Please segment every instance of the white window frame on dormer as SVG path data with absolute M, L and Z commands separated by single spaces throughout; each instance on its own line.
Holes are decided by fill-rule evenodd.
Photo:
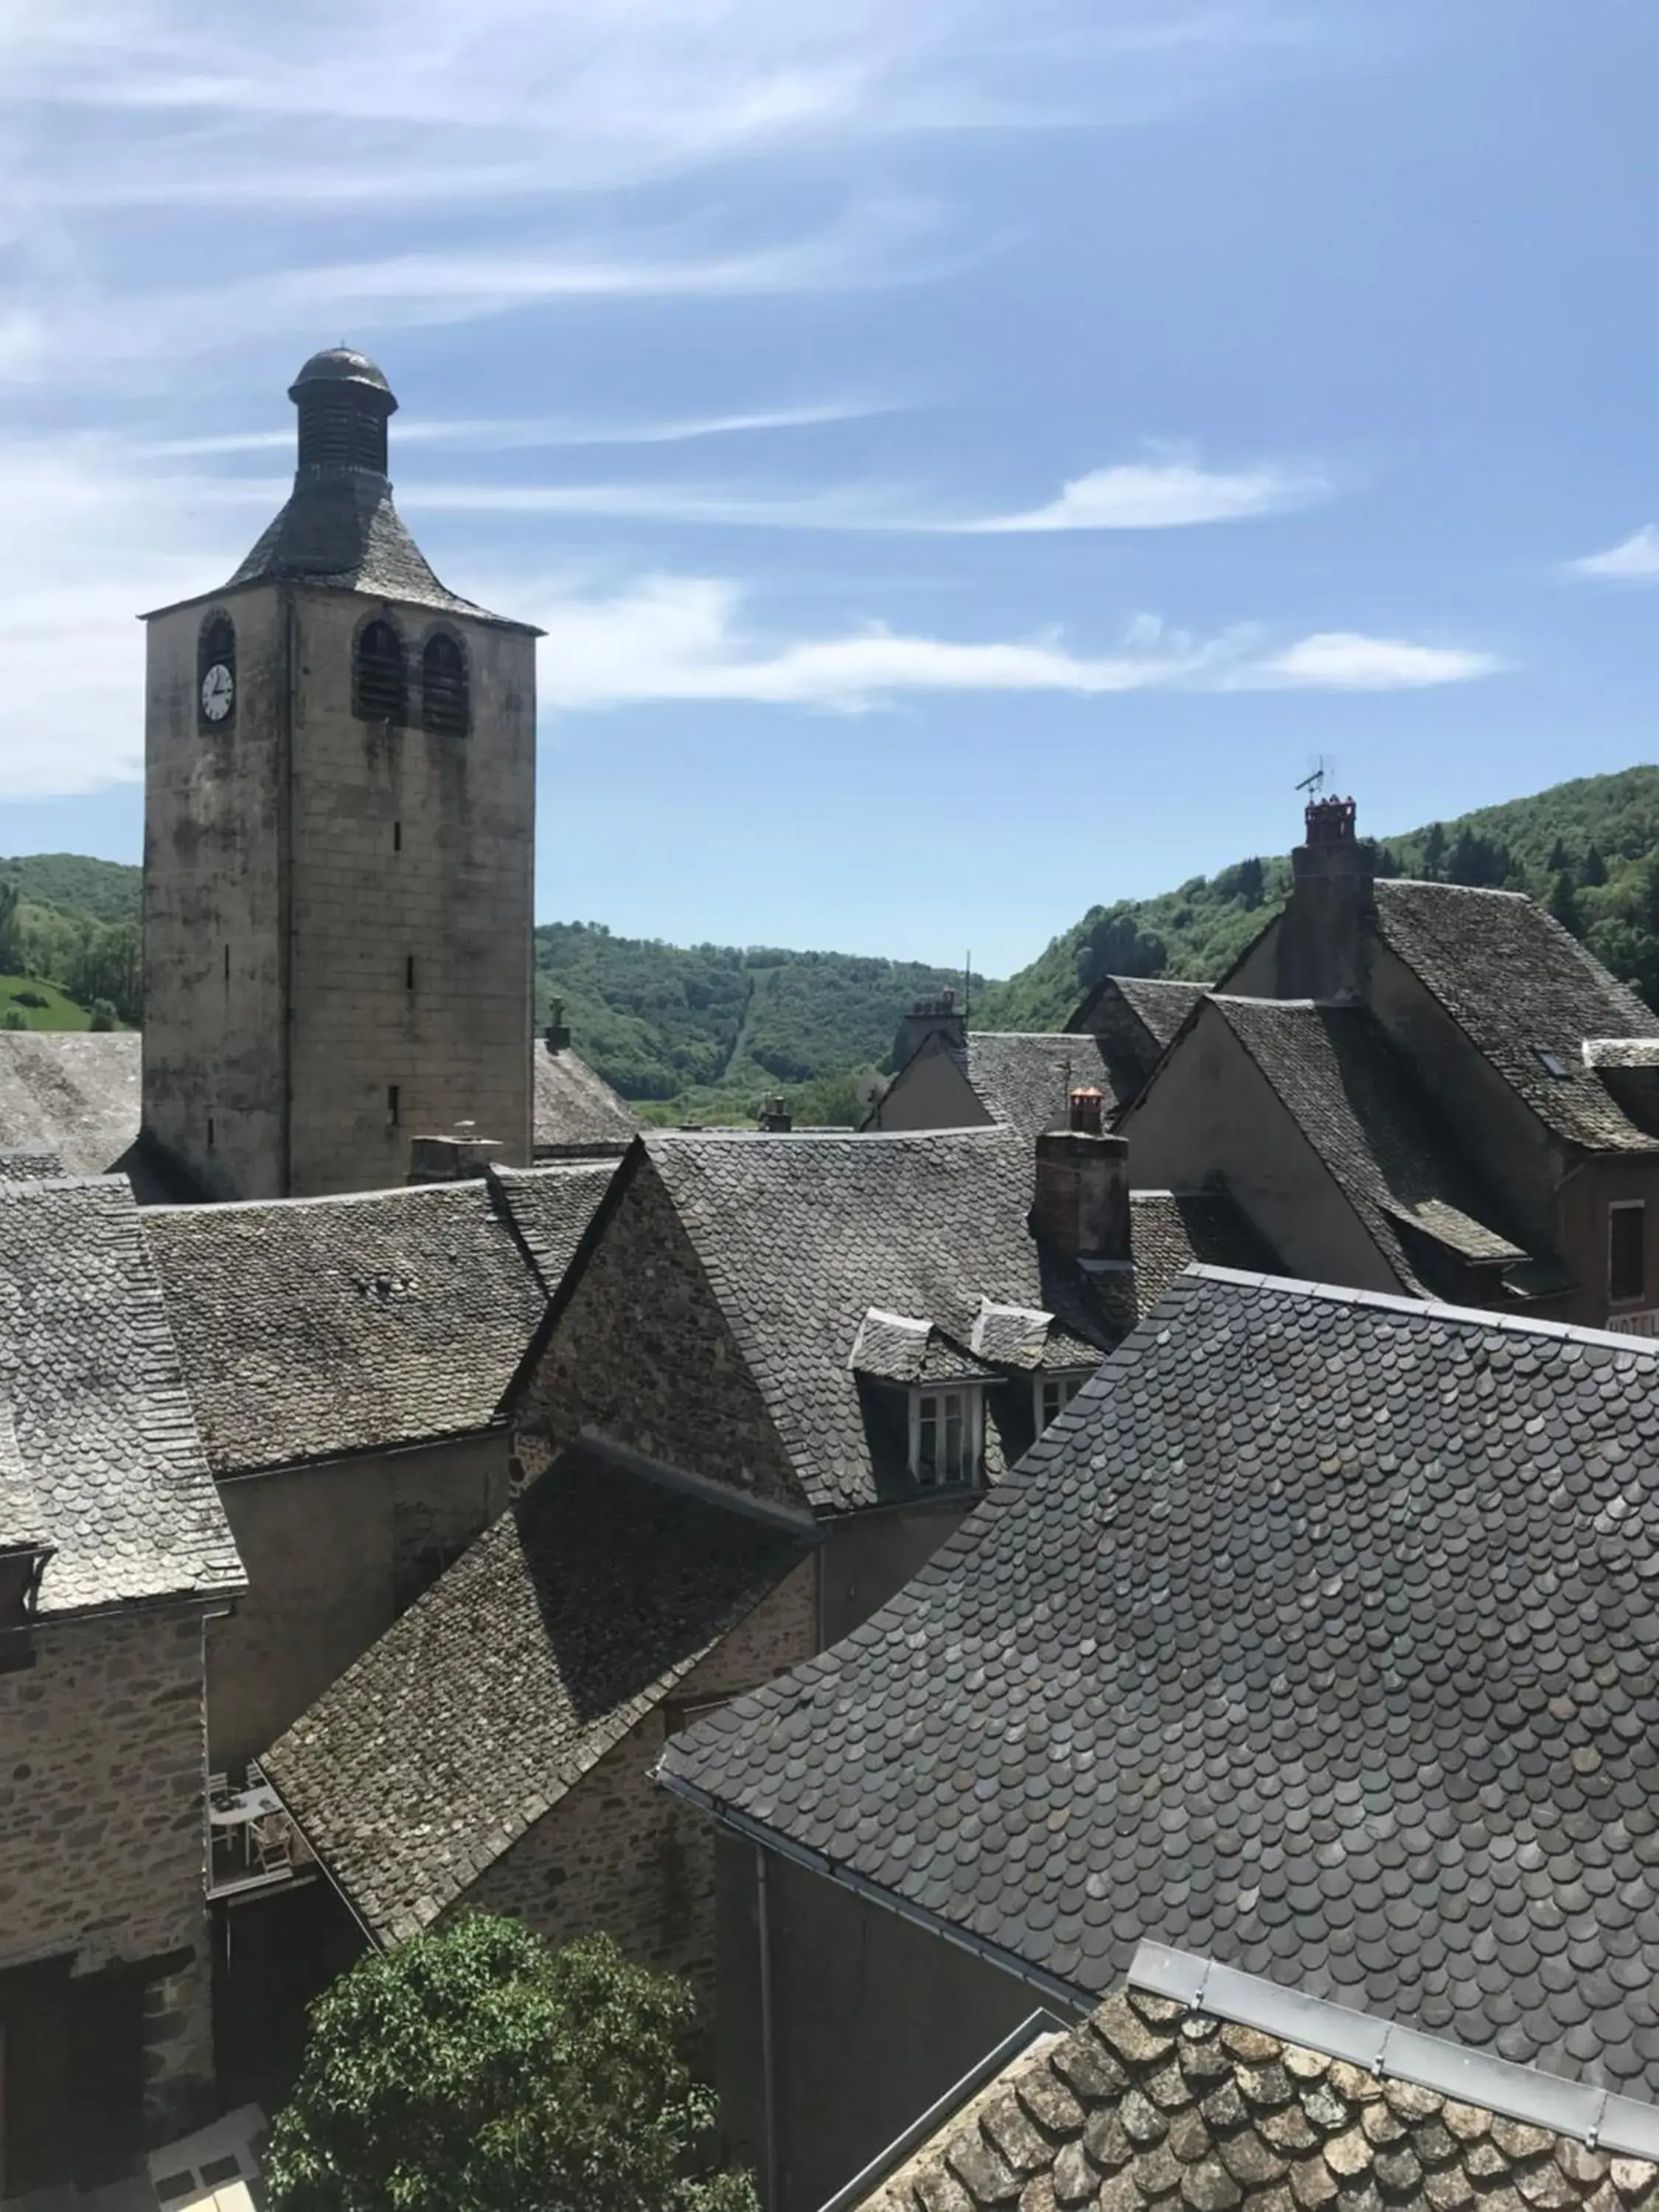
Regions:
M 946 1384 L 915 1387 L 910 1390 L 908 1467 L 912 1478 L 921 1488 L 944 1491 L 974 1487 L 982 1478 L 984 1423 L 983 1386 L 975 1382 Z M 933 1425 L 937 1446 L 949 1437 L 952 1407 L 959 1415 L 958 1445 L 954 1452 L 946 1448 L 946 1468 L 953 1462 L 957 1472 L 925 1473 L 921 1461 L 925 1428 Z
M 1033 1416 L 1035 1434 L 1040 1436 L 1077 1394 L 1089 1378 L 1087 1370 L 1038 1372 L 1033 1375 Z M 1057 1401 L 1052 1411 L 1047 1410 L 1045 1401 L 1049 1392 L 1057 1393 Z

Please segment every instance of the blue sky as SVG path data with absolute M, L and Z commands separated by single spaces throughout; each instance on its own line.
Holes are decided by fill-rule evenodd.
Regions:
M 70 848 L 136 860 L 141 845 L 142 651 L 134 611 L 219 582 L 284 496 L 293 426 L 284 388 L 307 353 L 343 337 L 380 359 L 403 404 L 392 428 L 399 506 L 452 586 L 543 624 L 538 911 L 636 933 L 885 952 L 1009 972 L 1094 901 L 1152 892 L 1292 838 L 1296 781 L 1323 752 L 1378 832 L 1651 757 L 1659 586 L 1659 301 L 1651 248 L 1659 18 L 1642 0 L 507 0 L 199 9 L 177 0 L 0 2 L 0 851 Z

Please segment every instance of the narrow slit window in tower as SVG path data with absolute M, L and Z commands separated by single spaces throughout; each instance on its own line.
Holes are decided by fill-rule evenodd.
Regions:
M 395 1084 L 387 1086 L 386 1095 L 388 1127 L 396 1127 L 400 1122 L 400 1106 L 399 1086 Z

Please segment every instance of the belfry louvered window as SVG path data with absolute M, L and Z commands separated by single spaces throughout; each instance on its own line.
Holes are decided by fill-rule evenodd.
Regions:
M 462 649 L 453 637 L 438 632 L 427 643 L 422 656 L 422 723 L 426 730 L 444 735 L 465 736 L 469 726 L 470 706 L 466 663 Z
M 354 711 L 362 720 L 401 723 L 406 719 L 406 682 L 403 643 L 394 628 L 383 619 L 368 623 L 357 637 L 354 675 Z

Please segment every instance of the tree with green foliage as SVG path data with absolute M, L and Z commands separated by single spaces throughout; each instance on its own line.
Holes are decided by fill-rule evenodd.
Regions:
M 1564 868 L 1555 874 L 1545 903 L 1549 913 L 1576 938 L 1582 938 L 1584 931 L 1583 917 L 1579 907 L 1576 888 L 1570 872 Z
M 1564 841 L 1559 836 L 1554 838 L 1545 867 L 1553 877 L 1570 871 L 1571 862 Z
M 1471 887 L 1494 888 L 1502 886 L 1511 872 L 1512 864 L 1506 848 L 1498 842 L 1466 826 L 1460 830 L 1452 845 L 1446 866 L 1447 878 L 1453 883 Z
M 0 1030 L 14 1032 L 25 1030 L 28 1026 L 27 1017 L 20 1008 L 15 1006 L 7 1008 L 0 1018 Z
M 1446 849 L 1445 832 L 1442 823 L 1436 822 L 1429 826 L 1423 842 L 1423 868 L 1425 878 L 1432 880 L 1438 879 Z
M 18 937 L 20 894 L 15 881 L 0 878 L 0 973 L 15 973 L 20 963 Z
M 480 1916 L 358 1961 L 313 2006 L 306 2055 L 291 2101 L 274 2124 L 264 2175 L 274 2212 L 757 2212 L 749 2178 L 729 2172 L 693 2179 L 690 2169 L 714 2121 L 714 2095 L 693 2081 L 678 2052 L 693 2008 L 684 1984 L 628 1963 L 608 1936 L 585 1938 L 556 1952 L 519 1921 Z
M 1592 842 L 1587 849 L 1580 878 L 1582 884 L 1593 889 L 1604 885 L 1607 879 L 1607 872 L 1604 860 L 1596 844 Z
M 1265 890 L 1265 869 L 1263 860 L 1258 856 L 1253 856 L 1240 862 L 1232 872 L 1234 877 L 1233 895 L 1246 911 L 1254 911 L 1262 904 Z

